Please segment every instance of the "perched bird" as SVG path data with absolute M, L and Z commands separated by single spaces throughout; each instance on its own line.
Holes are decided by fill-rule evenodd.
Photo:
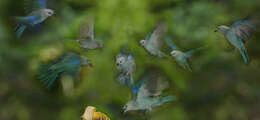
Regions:
M 153 107 L 156 107 L 162 105 L 163 103 L 172 101 L 176 99 L 174 96 L 170 96 L 162 97 L 160 96 L 165 89 L 168 88 L 169 85 L 167 81 L 163 80 L 159 75 L 159 77 L 154 74 L 149 74 L 151 75 L 146 75 L 139 81 L 133 86 L 132 90 L 132 94 L 133 98 L 125 105 L 123 109 L 125 113 L 129 111 L 134 111 L 138 110 L 147 111 L 151 111 Z
M 240 51 L 240 53 L 242 56 L 245 64 L 249 64 L 250 63 L 250 59 L 246 51 L 246 49 L 244 45 L 252 36 L 256 31 L 257 27 L 257 26 L 259 23 L 260 22 L 256 19 L 252 17 L 247 17 L 247 18 L 240 20 L 236 22 L 230 27 L 224 25 L 218 26 L 215 32 L 219 32 L 222 33 L 229 42 L 233 46 Z
M 172 50 L 170 54 L 172 55 L 170 56 L 173 56 L 178 64 L 182 66 L 183 68 L 187 70 L 192 71 L 192 70 L 189 64 L 189 60 L 192 54 L 200 51 L 206 48 L 207 47 L 202 47 L 190 50 L 185 52 L 181 51 L 179 47 L 177 47 L 171 39 L 171 38 L 167 36 L 166 38 L 165 36 L 165 40 L 167 44 L 168 45 L 169 45 Z
M 147 36 L 145 40 L 141 40 L 140 43 L 151 55 L 156 56 L 160 58 L 165 57 L 167 57 L 167 55 L 160 50 L 164 34 L 167 30 L 167 26 L 165 22 L 162 22 L 158 23 L 156 27 L 152 33 L 152 34 Z
M 122 84 L 126 85 L 130 87 L 134 84 L 133 75 L 132 75 L 135 70 L 136 70 L 136 66 L 134 58 L 132 54 L 128 53 L 124 52 L 126 51 L 121 51 L 116 57 L 116 63 L 117 69 L 119 72 L 118 81 Z
M 79 68 L 85 65 L 88 66 L 92 66 L 91 62 L 88 59 L 73 52 L 69 52 L 58 58 L 53 62 L 50 64 L 45 64 L 40 67 L 40 72 L 38 77 L 39 81 L 40 79 L 48 89 L 52 88 L 54 84 L 61 76 L 66 75 L 74 76 L 79 74 Z
M 75 41 L 78 42 L 83 49 L 94 49 L 101 48 L 99 49 L 103 48 L 103 44 L 100 40 L 96 40 L 94 37 L 94 20 L 90 17 L 88 21 L 84 22 L 80 27 L 79 39 Z
M 19 17 L 15 17 L 15 18 L 18 23 L 15 30 L 17 37 L 20 38 L 27 27 L 32 27 L 41 23 L 47 19 L 49 17 L 53 16 L 55 14 L 53 10 L 46 8 L 46 0 L 31 0 L 32 3 L 30 7 L 31 11 L 30 12 L 27 16 Z M 28 6 L 27 8 L 29 8 Z

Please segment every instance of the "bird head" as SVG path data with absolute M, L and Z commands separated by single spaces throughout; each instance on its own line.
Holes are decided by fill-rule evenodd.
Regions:
M 116 64 L 118 67 L 122 65 L 126 62 L 127 59 L 125 55 L 121 55 L 119 54 L 116 59 Z
M 141 40 L 140 43 L 142 46 L 145 46 L 147 42 L 147 40 Z
M 180 54 L 181 54 L 181 51 L 177 50 L 173 50 L 170 54 L 171 54 L 171 56 L 175 57 Z
M 221 25 L 217 27 L 215 31 L 215 32 L 219 32 L 223 34 L 225 34 L 230 28 L 229 27 L 224 25 Z
M 48 17 L 52 16 L 56 13 L 52 10 L 50 9 L 44 9 L 43 12 L 44 10 L 44 15 Z

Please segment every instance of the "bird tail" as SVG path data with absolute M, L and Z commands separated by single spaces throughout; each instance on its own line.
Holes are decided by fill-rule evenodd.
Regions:
M 169 102 L 176 100 L 176 97 L 174 96 L 166 96 L 168 97 L 163 97 L 161 100 L 162 103 Z
M 246 51 L 245 47 L 241 47 L 240 52 L 243 58 L 245 64 L 248 65 L 250 63 L 250 59 Z
M 44 87 L 45 85 L 47 89 L 51 89 L 53 86 L 55 82 L 58 77 L 59 73 L 56 71 L 50 70 L 49 67 L 50 69 L 50 65 L 42 65 L 40 68 L 40 73 L 38 77 L 38 78 L 44 85 Z
M 189 64 L 190 63 L 186 63 L 185 65 L 184 63 L 184 68 L 190 71 L 191 73 L 192 71 L 192 70 Z
M 124 73 L 122 73 L 118 76 L 120 77 L 118 78 L 120 83 L 128 86 L 128 87 L 132 87 L 134 84 L 133 78 L 131 73 L 130 75 L 125 75 Z
M 17 37 L 18 38 L 20 38 L 21 37 L 23 33 L 26 28 L 26 26 L 24 25 L 17 25 L 16 29 L 15 30 Z

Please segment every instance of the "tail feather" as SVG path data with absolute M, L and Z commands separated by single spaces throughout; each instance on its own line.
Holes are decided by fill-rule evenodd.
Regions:
M 20 38 L 21 37 L 23 33 L 26 28 L 26 26 L 24 25 L 18 25 L 16 28 L 15 33 L 16 31 L 17 38 Z
M 166 96 L 168 97 L 163 97 L 161 100 L 162 103 L 169 102 L 176 100 L 176 97 L 174 96 Z
M 185 69 L 190 71 L 191 73 L 192 71 L 192 70 L 189 64 L 190 63 L 185 63 L 184 66 Z
M 250 59 L 244 47 L 243 46 L 240 50 L 240 52 L 243 58 L 244 62 L 244 63 L 248 65 L 250 63 Z
M 123 73 L 121 73 L 118 78 L 118 81 L 122 84 L 129 86 L 127 87 L 132 87 L 134 83 L 133 78 L 131 74 L 130 75 L 126 75 Z
M 42 65 L 44 66 L 41 66 L 40 70 L 40 74 L 38 78 L 46 87 L 47 89 L 51 89 L 53 86 L 55 82 L 58 77 L 58 72 L 56 71 L 49 70 L 49 67 L 51 66 L 46 65 Z

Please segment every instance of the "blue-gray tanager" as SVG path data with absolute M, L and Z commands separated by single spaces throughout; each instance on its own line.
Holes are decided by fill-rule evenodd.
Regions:
M 165 36 L 165 42 L 168 43 L 166 44 L 170 46 L 172 50 L 170 54 L 172 55 L 170 56 L 173 56 L 178 64 L 182 66 L 183 68 L 187 70 L 192 71 L 192 70 L 189 64 L 189 60 L 192 54 L 202 50 L 206 48 L 207 47 L 202 47 L 190 50 L 186 52 L 181 51 L 179 47 L 177 47 L 171 39 L 171 38 L 167 36 L 166 38 Z
M 244 45 L 252 36 L 255 32 L 259 23 L 259 21 L 254 18 L 247 17 L 247 18 L 240 20 L 236 22 L 230 27 L 224 25 L 218 26 L 215 32 L 218 32 L 222 33 L 229 42 L 233 46 L 240 51 L 240 53 L 242 56 L 245 64 L 249 64 L 250 63 L 250 59 L 246 51 L 246 49 Z
M 156 56 L 161 58 L 163 57 L 167 57 L 167 55 L 160 50 L 163 39 L 163 37 L 165 33 L 167 30 L 167 26 L 165 22 L 159 22 L 151 35 L 148 35 L 145 40 L 141 40 L 140 43 L 151 55 Z
M 165 89 L 168 88 L 169 85 L 167 81 L 163 80 L 160 76 L 156 76 L 155 74 L 149 74 L 151 75 L 146 75 L 139 81 L 133 86 L 132 91 L 132 99 L 125 105 L 123 109 L 125 113 L 129 111 L 141 110 L 146 111 L 151 111 L 153 107 L 156 107 L 161 105 L 165 103 L 165 102 L 169 102 L 174 100 L 177 99 L 173 96 L 168 96 L 164 97 L 160 96 Z
M 76 53 L 72 52 L 69 52 L 67 53 L 53 61 L 52 63 L 43 65 L 40 68 L 40 72 L 38 78 L 40 80 L 45 84 L 48 89 L 52 88 L 52 87 L 57 79 L 59 79 L 61 76 L 66 75 L 74 76 L 79 74 L 79 68 L 85 65 L 88 66 L 92 66 L 91 62 L 86 58 Z
M 126 51 L 121 51 L 116 57 L 116 61 L 117 69 L 119 72 L 118 81 L 122 84 L 126 85 L 130 87 L 133 86 L 134 82 L 133 77 L 133 72 L 135 71 L 136 67 L 135 61 L 133 55 L 129 53 L 124 52 Z
M 80 30 L 80 35 L 78 40 L 75 41 L 78 42 L 83 49 L 92 49 L 103 48 L 103 44 L 100 40 L 96 40 L 94 37 L 94 22 L 93 18 L 90 17 L 87 21 L 82 24 L 81 23 Z
M 17 37 L 20 38 L 22 35 L 24 31 L 27 27 L 32 27 L 41 23 L 47 19 L 49 17 L 53 15 L 54 15 L 54 11 L 46 8 L 46 0 L 31 0 L 32 3 L 30 7 L 31 11 L 30 12 L 27 16 L 22 17 L 18 17 L 14 18 L 18 21 L 18 23 L 15 30 L 16 32 Z

